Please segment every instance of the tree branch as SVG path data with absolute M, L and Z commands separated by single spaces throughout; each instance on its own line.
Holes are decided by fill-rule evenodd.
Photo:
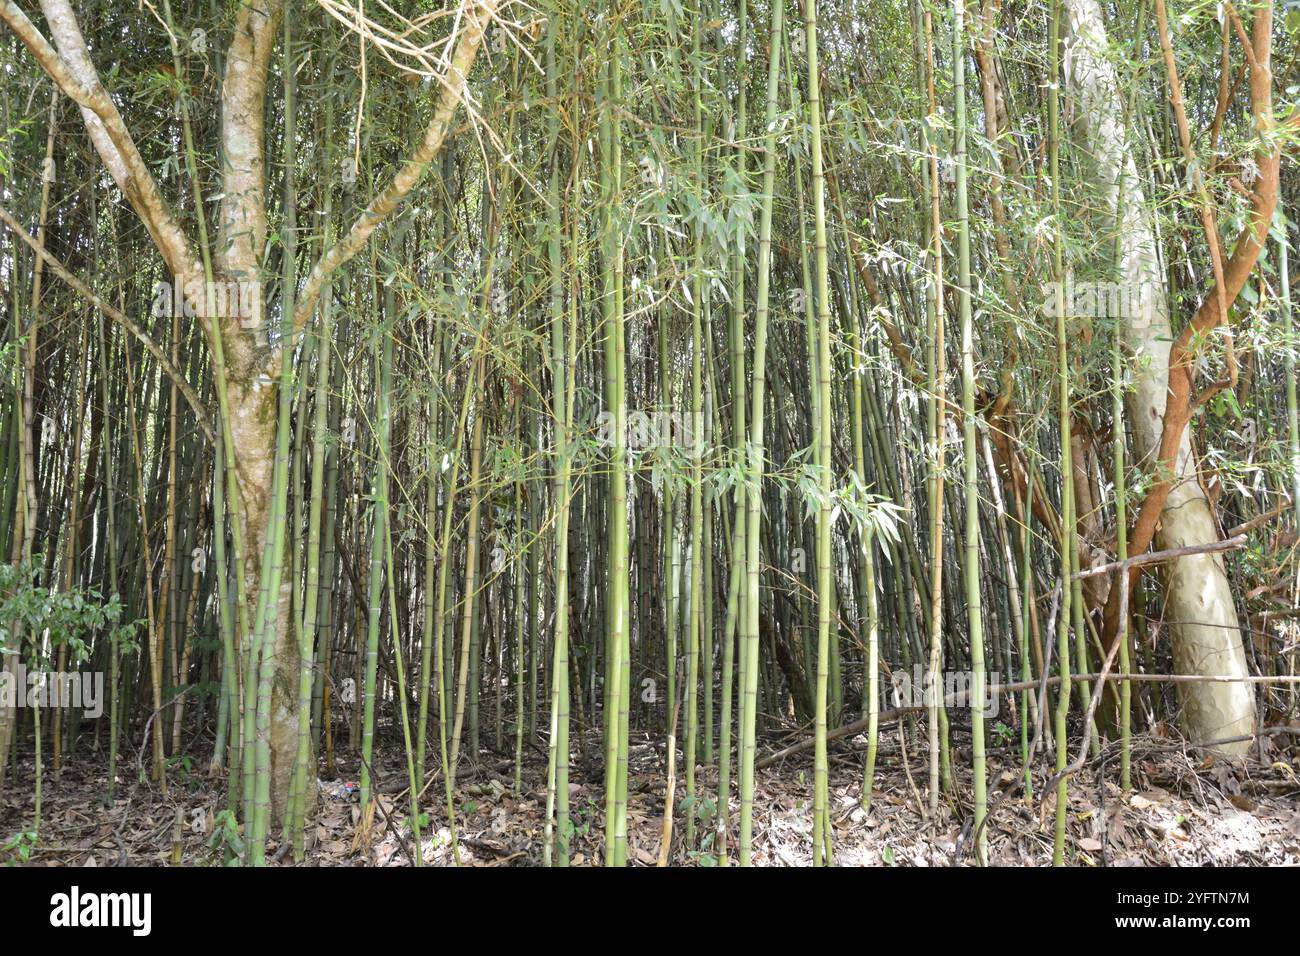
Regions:
M 36 239 L 25 230 L 4 206 L 0 206 L 0 220 L 37 254 L 56 275 L 110 318 L 136 337 L 159 363 L 163 371 L 178 387 L 195 413 L 198 425 L 211 443 L 215 446 L 216 436 L 205 405 L 194 389 L 170 361 L 165 352 L 139 325 L 99 296 L 71 272 Z
M 54 48 L 12 0 L 6 0 L 0 7 L 0 15 L 62 92 L 79 105 L 90 138 L 110 174 L 143 222 L 172 272 L 179 277 L 196 273 L 197 257 L 142 158 L 116 107 L 102 85 L 88 54 L 79 25 L 66 0 L 42 0 L 42 8 L 58 49 Z
M 396 211 L 406 197 L 424 177 L 444 143 L 451 120 L 461 102 L 469 73 L 499 0 L 463 0 L 461 11 L 463 24 L 447 73 L 440 79 L 442 90 L 436 109 L 420 144 L 384 190 L 373 199 L 352 225 L 346 236 L 324 253 L 313 267 L 298 298 L 294 318 L 294 331 L 301 330 L 310 319 L 324 284 L 329 275 L 361 251 L 372 233 Z

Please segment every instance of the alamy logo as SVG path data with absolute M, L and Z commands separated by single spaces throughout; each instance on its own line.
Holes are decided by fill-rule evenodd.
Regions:
M 0 710 L 11 710 L 22 707 L 70 707 L 81 708 L 87 718 L 96 719 L 103 715 L 104 691 L 104 676 L 102 672 L 59 672 L 29 671 L 20 659 L 12 672 L 0 671 Z
M 997 716 L 999 709 L 999 699 L 997 694 L 988 691 L 999 684 L 999 672 L 992 671 L 985 674 L 982 682 L 977 682 L 973 671 L 945 671 L 938 675 L 933 685 L 928 682 L 925 670 L 920 664 L 914 664 L 910 673 L 900 668 L 893 672 L 893 680 L 902 706 L 929 707 L 941 699 L 946 708 L 978 710 L 983 718 L 991 719 Z
M 1152 283 L 1132 282 L 1075 281 L 1069 278 L 1065 283 L 1049 282 L 1043 288 L 1041 311 L 1045 316 L 1054 317 L 1062 307 L 1067 317 L 1107 318 L 1133 321 L 1142 319 L 1146 312 L 1148 303 L 1152 302 L 1159 291 Z
M 701 456 L 703 452 L 702 429 L 693 428 L 691 416 L 685 413 L 656 411 L 648 413 L 637 410 L 631 410 L 626 413 L 624 423 L 624 446 L 631 451 L 637 452 L 663 448 L 675 448 L 693 458 Z M 606 447 L 612 447 L 618 434 L 617 416 L 611 411 L 601 411 L 597 417 L 597 442 Z
M 151 893 L 135 893 L 81 892 L 75 884 L 68 893 L 54 894 L 51 899 L 50 925 L 57 928 L 98 927 L 129 927 L 136 937 L 148 936 L 151 931 Z
M 187 279 L 177 283 L 159 282 L 154 285 L 151 312 L 155 318 L 175 316 L 193 318 L 199 315 L 236 318 L 246 328 L 255 327 L 260 320 L 263 309 L 263 284 L 257 280 L 231 280 L 207 282 L 197 279 Z

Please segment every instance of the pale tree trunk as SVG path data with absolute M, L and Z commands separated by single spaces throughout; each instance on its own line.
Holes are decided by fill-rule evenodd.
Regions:
M 1158 460 L 1169 388 L 1171 347 L 1174 340 L 1153 221 L 1127 141 L 1117 72 L 1107 56 L 1107 36 L 1098 0 L 1065 0 L 1070 36 L 1067 82 L 1078 101 L 1081 124 L 1094 160 L 1104 207 L 1121 218 L 1119 284 L 1130 307 L 1125 316 L 1124 339 L 1131 356 L 1132 387 L 1127 397 L 1128 427 L 1133 437 L 1139 467 L 1150 468 Z M 1247 665 L 1235 605 L 1221 554 L 1203 554 L 1180 558 L 1165 566 L 1163 616 L 1171 636 L 1175 671 L 1182 674 L 1247 676 Z M 1216 519 L 1198 478 L 1187 426 L 1178 438 L 1174 472 L 1155 540 L 1159 550 L 1219 541 Z M 1254 699 L 1248 683 L 1180 683 L 1183 731 L 1194 741 L 1209 741 L 1252 733 L 1255 717 Z M 1242 751 L 1248 744 L 1222 745 L 1224 751 Z
M 220 320 L 225 351 L 230 433 L 240 492 L 243 572 L 249 621 L 255 622 L 266 544 L 272 532 L 268 522 L 272 510 L 278 415 L 280 358 L 270 348 L 264 304 L 268 296 L 260 294 L 261 256 L 267 228 L 265 197 L 265 96 L 269 61 L 275 44 L 282 7 L 276 0 L 242 6 L 229 47 L 222 87 L 223 196 L 220 207 L 215 262 L 216 281 L 226 290 L 239 289 L 238 283 L 253 283 L 254 293 L 237 297 L 247 312 Z M 261 654 L 271 654 L 273 669 L 269 728 L 272 818 L 283 821 L 297 749 L 299 648 L 289 623 L 292 577 L 285 574 L 266 611 L 275 623 L 265 629 Z M 315 798 L 314 776 L 306 793 Z
M 263 373 L 262 364 L 249 335 L 225 335 L 230 415 L 229 425 L 241 498 L 242 568 L 249 621 L 254 621 L 269 529 L 268 522 L 273 503 L 273 480 L 276 446 L 278 390 Z M 274 661 L 270 718 L 271 792 L 273 819 L 282 821 L 297 750 L 297 688 L 299 652 L 289 621 L 292 582 L 287 574 L 282 577 L 277 600 L 268 606 L 267 615 L 274 615 L 274 626 L 268 628 L 262 654 L 270 653 Z M 308 795 L 315 796 L 314 776 Z M 244 655 L 250 643 L 245 635 Z

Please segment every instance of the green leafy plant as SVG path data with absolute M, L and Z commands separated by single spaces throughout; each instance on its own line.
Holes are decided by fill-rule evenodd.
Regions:
M 216 814 L 212 833 L 207 841 L 207 845 L 225 866 L 238 866 L 245 849 L 245 844 L 236 815 L 230 809 L 224 809 Z
M 24 864 L 30 860 L 31 854 L 39 841 L 38 833 L 34 830 L 18 832 L 2 846 L 0 846 L 0 862 L 5 866 L 12 866 Z

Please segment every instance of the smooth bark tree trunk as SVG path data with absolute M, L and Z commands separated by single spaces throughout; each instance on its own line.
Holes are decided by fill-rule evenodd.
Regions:
M 268 380 L 255 360 L 253 343 L 231 333 L 231 322 L 226 331 L 230 428 L 241 495 L 242 558 L 249 619 L 254 619 L 269 527 L 268 518 L 271 510 L 277 423 L 278 387 Z M 266 633 L 271 642 L 262 651 L 272 655 L 274 662 L 270 731 L 272 786 L 272 813 L 275 820 L 283 820 L 297 749 L 299 649 L 289 621 L 292 585 L 288 575 L 283 576 L 274 609 L 276 625 Z
M 1152 216 L 1128 145 L 1117 73 L 1107 54 L 1107 34 L 1098 0 L 1065 0 L 1071 49 L 1066 78 L 1079 104 L 1079 119 L 1093 156 L 1104 207 L 1118 217 L 1120 301 L 1132 304 L 1124 313 L 1124 343 L 1130 354 L 1131 385 L 1126 404 L 1139 467 L 1150 467 L 1159 451 L 1168 389 L 1170 351 L 1174 340 Z M 1247 665 L 1236 610 L 1221 553 L 1183 557 L 1165 566 L 1163 616 L 1171 635 L 1175 672 L 1182 674 L 1247 676 Z M 1220 538 L 1217 522 L 1200 481 L 1187 427 L 1179 438 L 1174 482 L 1161 514 L 1155 547 L 1165 549 L 1215 542 Z M 1208 741 L 1250 734 L 1255 720 L 1254 698 L 1248 683 L 1180 683 L 1183 731 L 1194 741 Z M 1246 742 L 1218 747 L 1223 752 L 1242 752 Z

